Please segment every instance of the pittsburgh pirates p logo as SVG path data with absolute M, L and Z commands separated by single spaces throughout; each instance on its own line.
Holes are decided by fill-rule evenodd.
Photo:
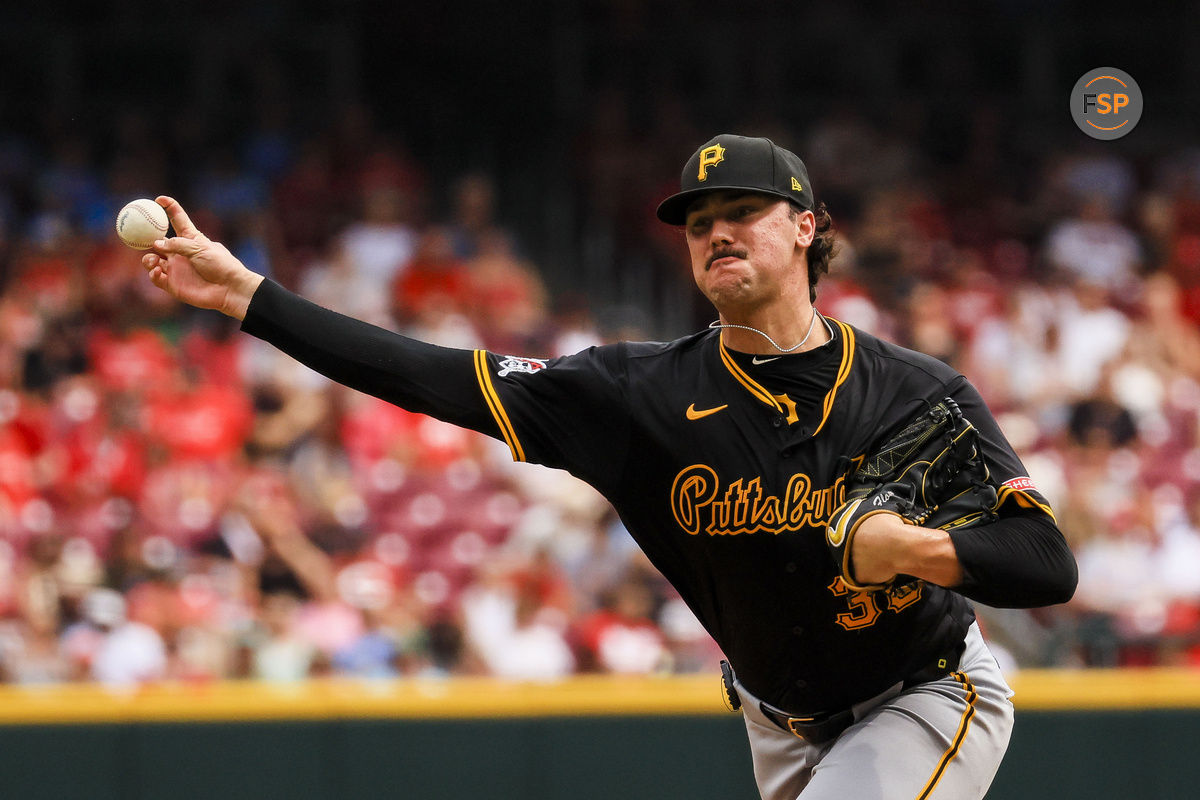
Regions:
M 699 162 L 699 170 L 698 179 L 704 182 L 707 178 L 707 169 L 723 161 L 725 149 L 720 144 L 716 144 L 701 151 Z

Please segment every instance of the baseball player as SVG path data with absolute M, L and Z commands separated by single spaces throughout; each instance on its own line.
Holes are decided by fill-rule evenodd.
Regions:
M 227 249 L 199 233 L 177 201 L 160 196 L 178 236 L 158 242 L 143 260 L 152 283 L 183 301 L 241 318 L 243 328 L 337 381 L 405 407 L 503 439 L 515 459 L 564 468 L 596 487 L 609 499 L 640 546 L 673 585 L 725 652 L 728 700 L 743 710 L 759 789 L 765 799 L 983 798 L 1006 749 L 1013 721 L 1011 694 L 980 634 L 968 597 L 996 606 L 1028 607 L 1067 601 L 1075 589 L 1076 565 L 1048 507 L 972 385 L 936 359 L 889 344 L 815 310 L 815 286 L 830 260 L 830 223 L 799 157 L 765 139 L 721 134 L 699 148 L 683 167 L 681 190 L 658 207 L 660 220 L 682 228 L 697 285 L 719 314 L 712 328 L 666 343 L 617 343 L 550 360 L 487 352 L 454 350 L 415 341 L 320 308 L 247 270 Z M 916 415 L 947 397 L 975 427 L 994 500 L 986 523 L 952 531 L 922 527 L 896 513 L 867 514 L 845 546 L 844 565 L 831 558 L 828 522 L 845 502 L 848 470 Z

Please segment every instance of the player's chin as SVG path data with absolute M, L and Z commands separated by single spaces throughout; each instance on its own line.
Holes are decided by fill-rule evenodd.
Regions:
M 730 270 L 724 270 L 715 275 L 711 274 L 705 275 L 699 287 L 704 295 L 715 305 L 719 306 L 737 303 L 745 299 L 751 290 L 750 281 L 744 276 L 735 274 Z

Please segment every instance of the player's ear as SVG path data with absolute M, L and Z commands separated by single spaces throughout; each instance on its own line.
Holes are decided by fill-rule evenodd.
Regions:
M 797 246 L 806 248 L 811 245 L 815 237 L 816 231 L 815 215 L 809 210 L 797 211 L 793 217 L 796 223 L 796 242 Z

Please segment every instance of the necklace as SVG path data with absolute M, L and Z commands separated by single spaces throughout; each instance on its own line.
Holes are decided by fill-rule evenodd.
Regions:
M 815 326 L 816 318 L 820 316 L 827 329 L 832 341 L 833 333 L 827 321 L 814 308 L 809 327 L 805 336 L 800 342 L 789 348 L 783 348 L 768 334 L 750 326 L 730 323 L 722 323 L 718 320 L 709 325 L 709 329 L 734 328 L 749 330 L 766 338 L 775 349 L 783 353 L 790 353 L 802 347 L 810 338 Z

